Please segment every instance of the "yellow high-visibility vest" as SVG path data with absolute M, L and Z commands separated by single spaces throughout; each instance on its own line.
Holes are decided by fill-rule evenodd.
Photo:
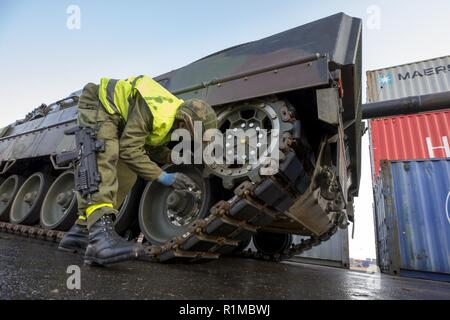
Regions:
M 173 125 L 177 111 L 183 101 L 172 94 L 153 79 L 147 76 L 141 76 L 137 77 L 131 77 L 125 80 L 119 80 L 104 78 L 100 79 L 99 98 L 106 111 L 111 114 L 119 114 L 126 123 L 129 109 L 138 91 L 149 108 L 153 116 L 153 129 L 151 134 L 146 138 L 146 144 L 150 146 L 158 146 L 165 143 L 170 139 L 169 134 Z

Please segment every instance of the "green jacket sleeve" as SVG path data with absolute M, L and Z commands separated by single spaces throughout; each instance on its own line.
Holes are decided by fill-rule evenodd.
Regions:
M 135 104 L 130 107 L 127 121 L 120 140 L 120 159 L 125 162 L 132 171 L 145 180 L 155 180 L 162 174 L 162 169 L 150 159 L 145 150 L 145 141 L 147 136 L 151 133 L 152 129 L 153 118 L 151 113 L 142 98 L 138 97 Z
M 154 148 L 147 147 L 147 152 L 152 160 L 156 161 L 157 163 L 164 164 L 170 164 L 172 163 L 171 159 L 171 155 L 172 151 L 171 149 L 164 145 L 165 146 L 153 147 Z

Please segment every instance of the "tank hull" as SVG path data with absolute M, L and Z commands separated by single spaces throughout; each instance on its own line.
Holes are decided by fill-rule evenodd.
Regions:
M 230 48 L 213 54 L 179 69 L 157 76 L 155 80 L 182 99 L 198 98 L 204 100 L 214 107 L 220 119 L 225 120 L 237 116 L 250 125 L 247 117 L 248 113 L 263 114 L 260 124 L 280 129 L 280 135 L 276 137 L 281 154 L 280 170 L 263 178 L 259 167 L 234 175 L 236 169 L 224 170 L 224 174 L 212 168 L 205 168 L 204 175 L 223 182 L 223 189 L 217 188 L 218 202 L 209 208 L 205 218 L 195 222 L 182 237 L 175 237 L 169 241 L 170 245 L 155 245 L 149 249 L 149 254 L 160 260 L 179 258 L 214 258 L 221 254 L 233 252 L 233 248 L 261 231 L 307 236 L 312 237 L 301 245 L 291 245 L 282 252 L 274 253 L 272 258 L 277 259 L 292 256 L 329 239 L 338 227 L 346 228 L 349 220 L 353 221 L 353 198 L 358 194 L 360 174 L 360 155 L 362 127 L 361 96 L 361 20 L 341 13 L 259 40 Z M 76 124 L 79 91 L 66 98 L 48 106 L 44 105 L 33 111 L 25 119 L 0 130 L 0 177 L 25 171 L 25 177 L 38 170 L 54 176 L 66 168 L 57 167 L 54 158 L 63 152 L 75 151 L 74 137 L 64 135 L 64 131 Z M 141 203 L 140 215 L 149 209 Z M 23 228 L 28 233 L 35 229 Z

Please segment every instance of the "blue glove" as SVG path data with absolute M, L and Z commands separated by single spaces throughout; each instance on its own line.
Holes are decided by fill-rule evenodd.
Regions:
M 164 172 L 159 176 L 158 181 L 159 182 L 165 186 L 171 186 L 175 183 L 176 179 L 176 173 L 170 173 Z

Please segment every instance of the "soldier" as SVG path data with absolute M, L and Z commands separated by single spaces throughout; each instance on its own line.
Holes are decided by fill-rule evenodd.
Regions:
M 96 154 L 98 171 L 101 178 L 97 191 L 87 197 L 77 194 L 79 217 L 75 224 L 66 234 L 59 244 L 59 249 L 74 252 L 85 250 L 85 264 L 104 265 L 136 258 L 144 254 L 142 245 L 126 241 L 115 232 L 114 223 L 117 207 L 121 204 L 139 176 L 148 181 L 156 180 L 163 185 L 182 190 L 194 186 L 193 180 L 181 173 L 166 173 L 153 160 L 163 163 L 170 163 L 170 150 L 166 145 L 174 128 L 185 127 L 193 133 L 193 121 L 201 121 L 205 130 L 217 127 L 217 117 L 212 107 L 200 100 L 191 100 L 184 102 L 173 95 L 150 77 L 141 76 L 136 78 L 132 77 L 126 80 L 117 80 L 102 78 L 99 85 L 87 84 L 84 88 L 78 104 L 78 126 L 96 129 L 96 138 L 104 141 L 104 151 Z

